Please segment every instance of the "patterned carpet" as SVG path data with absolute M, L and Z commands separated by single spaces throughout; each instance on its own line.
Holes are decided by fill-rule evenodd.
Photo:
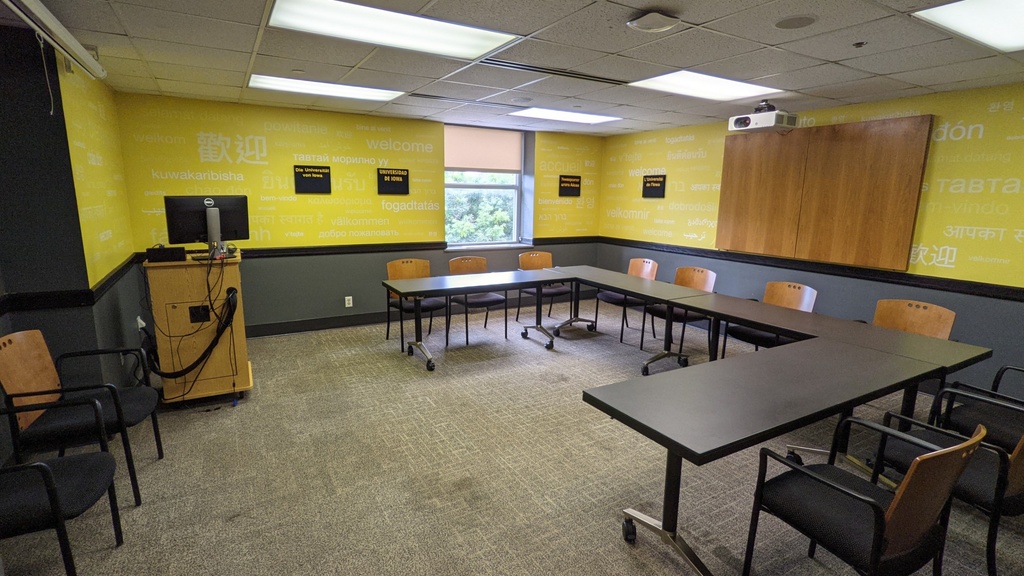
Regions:
M 126 544 L 115 549 L 105 501 L 68 525 L 73 549 L 82 575 L 535 575 L 693 574 L 689 567 L 651 532 L 640 529 L 635 546 L 621 538 L 622 508 L 630 507 L 660 517 L 665 450 L 580 401 L 582 389 L 640 376 L 640 363 L 660 346 L 648 337 L 645 351 L 638 350 L 640 314 L 632 311 L 624 345 L 618 342 L 619 309 L 604 306 L 598 332 L 566 328 L 550 352 L 533 332 L 524 340 L 512 318 L 505 341 L 500 312 L 493 313 L 485 331 L 482 313 L 470 314 L 470 345 L 464 345 L 461 316 L 453 319 L 451 347 L 444 348 L 443 320 L 427 340 L 438 369 L 427 373 L 421 356 L 409 357 L 399 350 L 396 325 L 388 342 L 382 324 L 248 340 L 256 388 L 235 407 L 226 399 L 169 406 L 160 415 L 167 457 L 157 462 L 150 429 L 142 425 L 132 432 L 144 503 L 133 508 L 126 473 L 118 471 Z M 756 469 L 756 447 L 702 467 L 684 464 L 680 529 L 715 574 L 737 574 L 741 569 Z M 825 550 L 807 559 L 805 539 L 772 518 L 763 515 L 755 559 L 756 574 L 853 574 Z M 985 517 L 965 506 L 955 506 L 945 561 L 945 574 L 984 574 Z M 0 541 L 0 552 L 8 575 L 63 575 L 56 538 L 51 531 Z M 1024 574 L 1020 519 L 1004 519 L 998 560 L 1003 574 Z M 782 452 L 785 444 L 826 445 L 835 421 L 831 419 L 768 443 Z M 706 332 L 690 327 L 685 337 L 691 363 L 707 361 Z M 858 410 L 858 416 L 877 418 L 898 399 L 888 398 Z M 650 368 L 654 372 L 678 369 L 674 362 L 664 360 Z M 753 351 L 730 340 L 730 354 Z M 569 310 L 556 304 L 552 325 Z

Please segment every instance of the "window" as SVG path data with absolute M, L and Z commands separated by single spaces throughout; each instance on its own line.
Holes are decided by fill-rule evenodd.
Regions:
M 445 225 L 446 239 L 449 244 L 511 243 L 519 241 L 518 210 L 520 191 L 520 174 L 515 173 L 454 171 L 445 171 Z
M 505 244 L 519 242 L 522 235 L 520 223 L 522 195 L 523 134 L 515 131 L 445 126 L 445 221 L 446 241 L 451 245 Z

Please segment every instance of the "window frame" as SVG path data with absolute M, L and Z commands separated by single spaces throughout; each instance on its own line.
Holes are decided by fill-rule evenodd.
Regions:
M 523 182 L 524 178 L 523 170 L 502 170 L 494 169 L 486 170 L 478 168 L 465 169 L 445 167 L 444 188 L 446 198 L 445 207 L 445 240 L 450 248 L 463 248 L 504 246 L 522 243 Z M 447 194 L 449 189 L 458 190 L 483 190 L 504 191 L 511 190 L 513 194 L 512 227 L 511 238 L 487 242 L 455 242 L 450 240 L 447 233 L 448 215 L 448 209 Z M 454 183 L 448 182 L 448 174 L 454 172 L 469 172 L 483 174 L 510 174 L 515 176 L 515 184 L 508 184 Z

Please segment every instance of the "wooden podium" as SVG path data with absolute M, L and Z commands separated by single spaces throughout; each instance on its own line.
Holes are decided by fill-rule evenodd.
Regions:
M 174 372 L 186 368 L 200 357 L 212 341 L 228 309 L 225 305 L 230 288 L 234 288 L 237 305 L 230 326 L 224 329 L 220 339 L 207 360 L 182 377 L 163 379 L 163 402 L 174 402 L 218 395 L 235 394 L 239 397 L 252 388 L 251 366 L 248 361 L 242 300 L 239 255 L 219 260 L 189 260 L 177 262 L 144 262 L 144 268 L 147 276 L 154 323 L 154 331 L 161 371 Z

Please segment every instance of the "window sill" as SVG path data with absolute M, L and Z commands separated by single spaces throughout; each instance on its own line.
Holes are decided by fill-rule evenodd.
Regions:
M 517 242 L 510 242 L 512 243 L 490 244 L 462 245 L 448 246 L 444 252 L 466 252 L 471 251 L 475 252 L 486 251 L 514 249 L 528 249 L 533 248 L 532 244 Z

